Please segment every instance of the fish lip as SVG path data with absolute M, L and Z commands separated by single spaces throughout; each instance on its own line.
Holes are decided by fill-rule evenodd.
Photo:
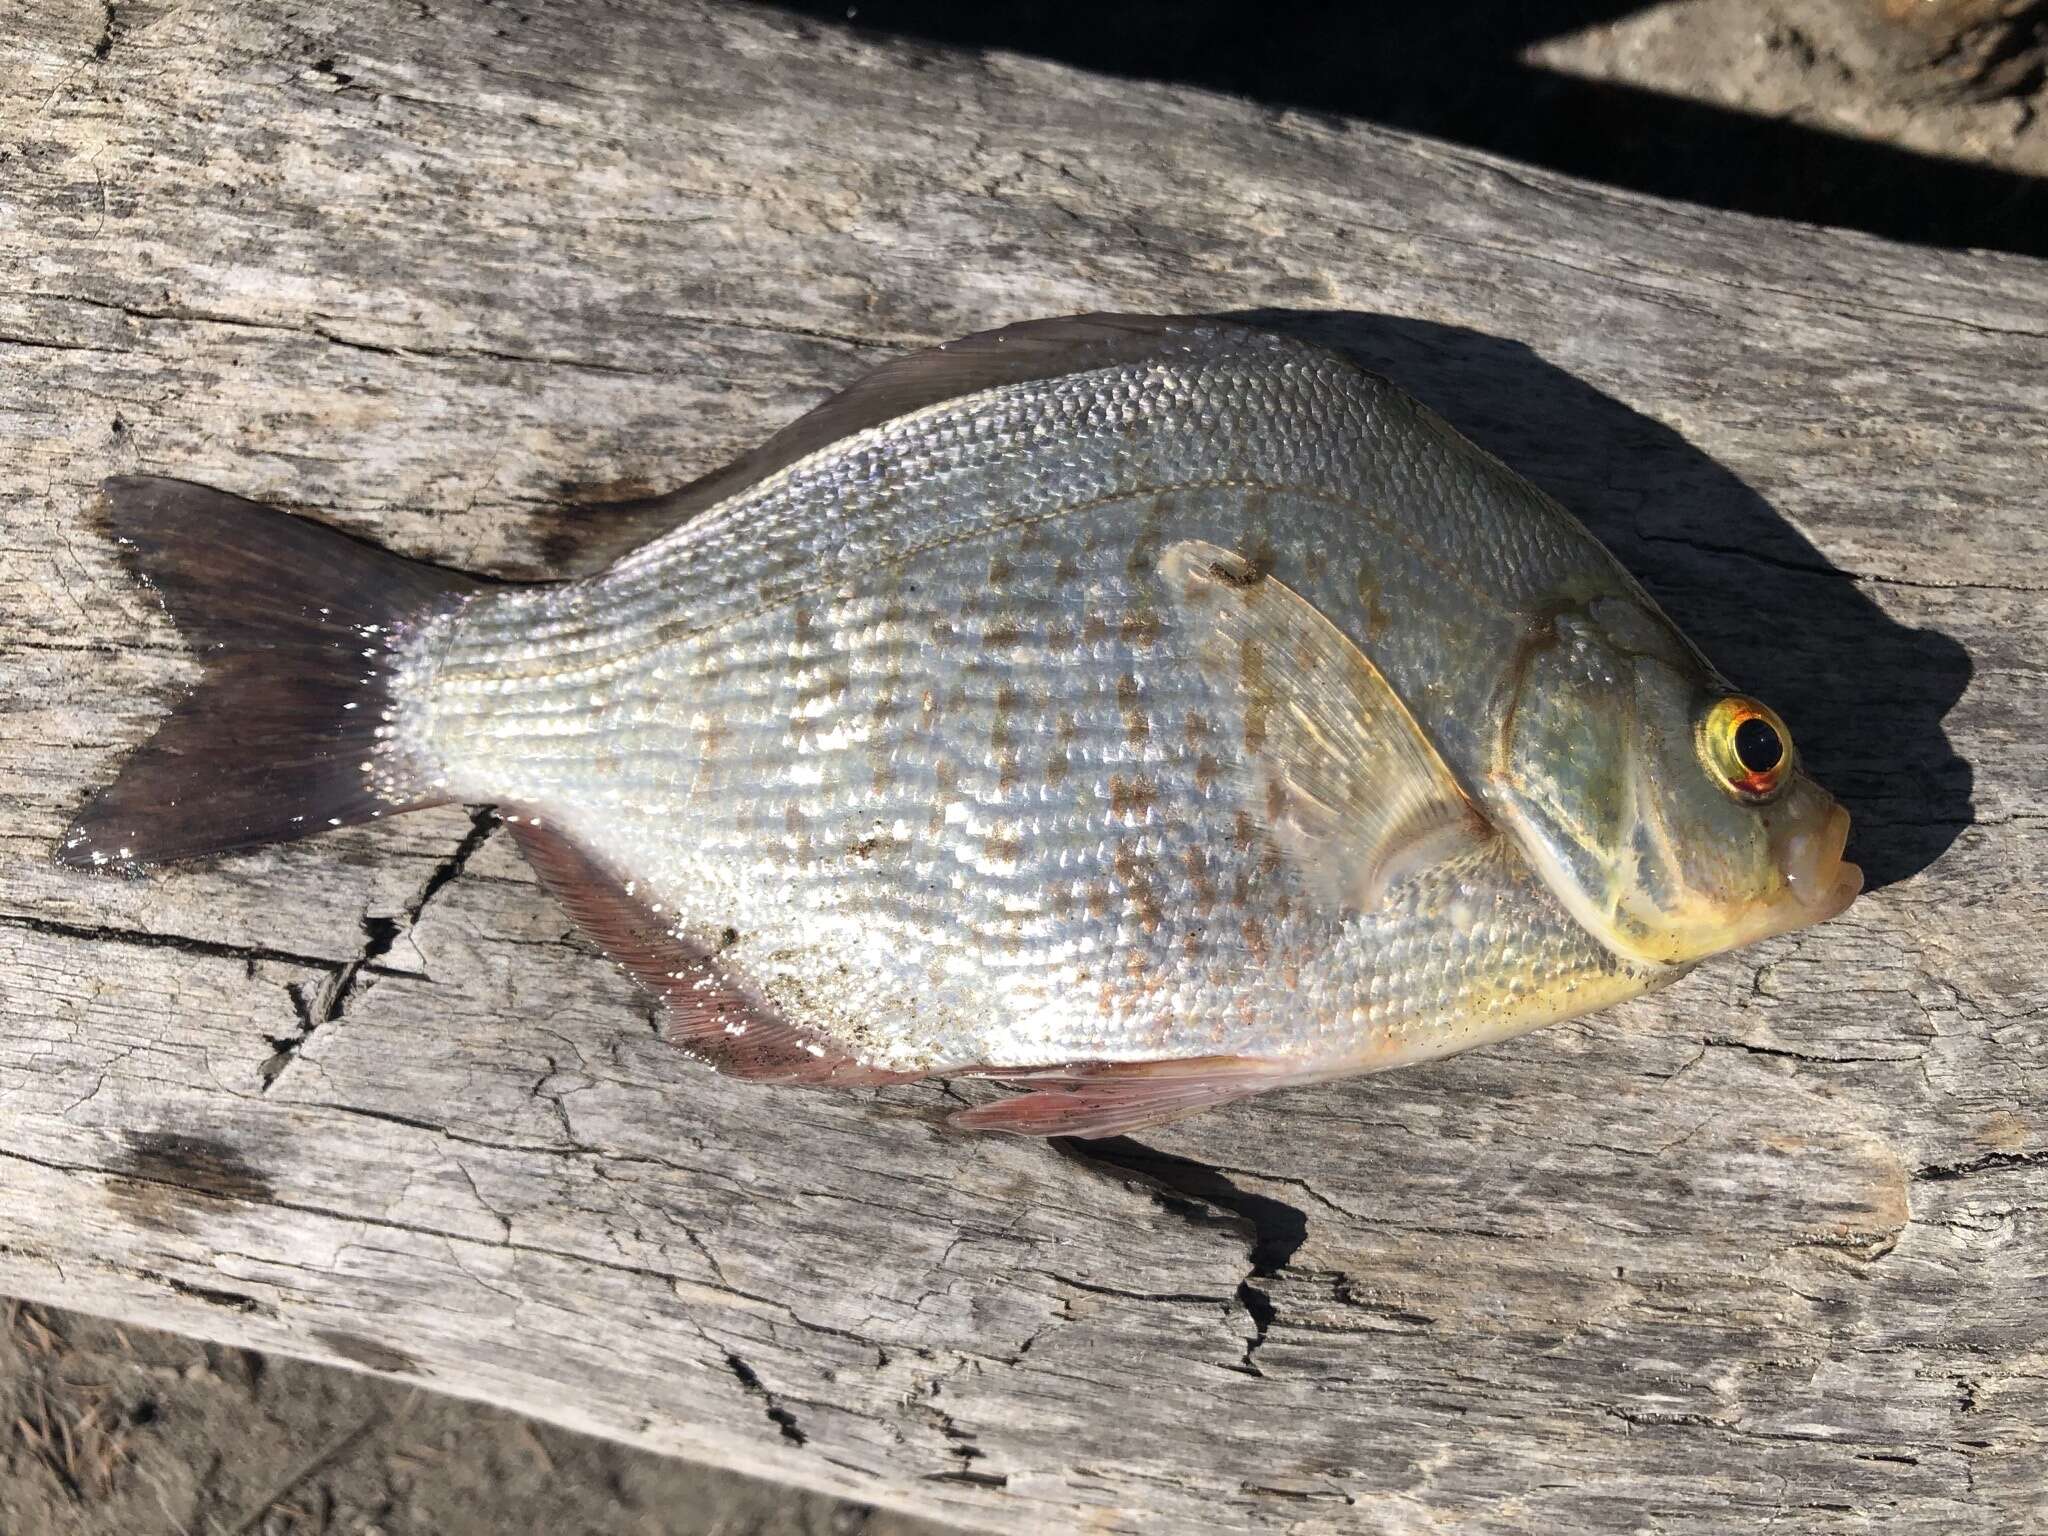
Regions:
M 1780 850 L 1779 861 L 1785 884 L 1803 922 L 1826 921 L 1844 911 L 1862 891 L 1863 874 L 1859 866 L 1843 858 L 1851 822 L 1846 809 L 1835 803 L 1818 830 L 1802 830 L 1791 835 Z

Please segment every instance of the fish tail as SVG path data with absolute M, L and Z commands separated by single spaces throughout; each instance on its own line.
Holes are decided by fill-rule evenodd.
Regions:
M 119 477 L 103 482 L 103 525 L 132 572 L 155 592 L 205 670 L 197 685 L 82 810 L 56 850 L 59 862 L 79 868 L 133 867 L 285 841 L 442 802 L 428 777 L 406 766 L 390 730 L 404 648 L 423 623 L 451 611 L 486 582 L 398 556 L 319 523 L 199 485 L 158 477 Z

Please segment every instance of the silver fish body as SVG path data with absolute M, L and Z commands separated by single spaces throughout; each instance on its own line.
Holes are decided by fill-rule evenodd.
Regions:
M 1070 370 L 997 382 L 875 421 L 740 486 L 698 517 L 587 580 L 468 592 L 394 635 L 387 720 L 362 765 L 370 792 L 395 807 L 431 798 L 496 803 L 523 838 L 567 844 L 634 909 L 642 978 L 718 996 L 718 1031 L 689 1039 L 723 1065 L 750 1029 L 782 1031 L 844 1081 L 979 1072 L 1082 1090 L 1093 1073 L 1196 1083 L 1065 1127 L 1122 1129 L 1266 1085 L 1382 1069 L 1498 1039 L 1669 983 L 1710 949 L 1845 906 L 1839 809 L 1801 802 L 1798 833 L 1757 830 L 1755 855 L 1779 883 L 1709 942 L 1662 921 L 1668 907 L 1703 910 L 1684 844 L 1697 788 L 1667 793 L 1673 767 L 1657 689 L 1706 699 L 1728 692 L 1618 564 L 1569 514 L 1389 384 L 1318 348 L 1235 325 L 1163 321 Z M 1376 793 L 1329 681 L 1356 662 L 1361 709 L 1409 722 L 1409 776 L 1441 782 L 1412 832 L 1343 809 Z M 1803 838 L 1805 906 L 1781 890 L 1789 835 Z M 1574 759 L 1634 761 L 1612 784 Z M 1388 859 L 1354 880 L 1361 839 Z
M 589 847 L 757 983 L 784 1015 L 875 1065 L 908 1072 L 1238 1054 L 1339 1070 L 1442 1054 L 1642 990 L 1656 975 L 1611 955 L 1574 923 L 1506 847 L 1416 883 L 1382 911 L 1345 916 L 1311 906 L 1233 792 L 1247 711 L 1198 670 L 1155 567 L 1167 545 L 1189 537 L 1257 556 L 1371 652 L 1455 766 L 1483 759 L 1502 665 L 1534 615 L 1565 590 L 1634 596 L 1634 585 L 1581 528 L 1388 385 L 1322 352 L 1254 332 L 1214 328 L 1155 360 L 973 395 L 873 429 L 775 475 L 600 576 L 566 586 L 484 596 L 444 622 L 404 720 L 404 745 L 461 799 L 513 804 Z

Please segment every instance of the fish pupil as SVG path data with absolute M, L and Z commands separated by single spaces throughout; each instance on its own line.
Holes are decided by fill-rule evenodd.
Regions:
M 1746 771 L 1759 774 L 1768 773 L 1778 766 L 1784 755 L 1783 743 L 1778 733 L 1770 723 L 1760 718 L 1752 717 L 1742 721 L 1737 727 L 1734 736 L 1735 754 Z

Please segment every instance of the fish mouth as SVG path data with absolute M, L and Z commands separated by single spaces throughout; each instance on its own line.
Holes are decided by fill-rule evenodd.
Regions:
M 1780 915 L 1786 929 L 1829 920 L 1845 910 L 1862 891 L 1863 875 L 1859 866 L 1843 859 L 1851 821 L 1846 809 L 1836 803 L 1818 827 L 1806 827 L 1789 834 L 1776 851 L 1780 870 L 1791 901 L 1779 903 L 1785 909 Z

